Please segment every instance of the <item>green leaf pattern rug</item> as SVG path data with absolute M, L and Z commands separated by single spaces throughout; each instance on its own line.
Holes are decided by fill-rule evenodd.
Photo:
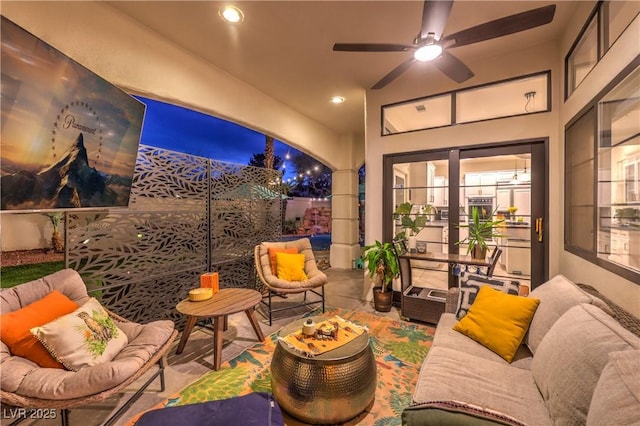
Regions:
M 431 346 L 434 332 L 434 327 L 393 320 L 367 313 L 328 308 L 324 314 L 327 318 L 337 315 L 369 329 L 370 341 L 377 365 L 377 389 L 374 403 L 368 410 L 346 424 L 372 425 L 376 426 L 401 425 L 401 411 L 411 403 L 411 396 L 416 383 L 420 367 Z M 277 343 L 277 333 L 273 333 L 262 342 L 257 344 L 231 360 L 222 364 L 221 369 L 206 374 L 171 398 L 157 405 L 154 409 L 170 406 L 175 406 L 229 398 L 255 392 L 271 392 L 270 381 L 270 361 Z M 286 415 L 285 420 L 287 425 L 299 425 L 303 424 Z M 129 422 L 131 426 L 141 413 Z M 306 316 L 318 315 L 316 311 Z

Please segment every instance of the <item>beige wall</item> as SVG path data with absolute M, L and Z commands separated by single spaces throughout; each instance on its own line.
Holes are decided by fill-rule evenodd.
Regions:
M 565 56 L 594 6 L 593 1 L 579 4 L 571 26 L 560 40 L 527 47 L 500 57 L 481 59 L 467 63 L 477 76 L 462 85 L 456 85 L 434 71 L 427 69 L 417 85 L 415 78 L 422 71 L 414 69 L 406 72 L 414 78 L 401 77 L 383 89 L 367 91 L 366 155 L 367 179 L 366 244 L 382 238 L 382 156 L 386 154 L 477 144 L 494 144 L 499 142 L 535 138 L 549 138 L 549 201 L 548 234 L 550 250 L 549 257 L 550 276 L 562 273 L 574 281 L 590 284 L 634 314 L 640 317 L 640 286 L 596 266 L 564 251 L 563 238 L 564 125 L 612 79 L 638 52 L 638 18 L 565 104 L 564 97 L 563 69 Z M 382 105 L 540 71 L 551 69 L 552 89 L 552 112 L 454 126 L 383 137 L 380 136 L 380 109 Z

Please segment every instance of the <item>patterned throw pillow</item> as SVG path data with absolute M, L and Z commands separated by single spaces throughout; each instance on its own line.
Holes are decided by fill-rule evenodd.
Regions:
M 519 281 L 501 280 L 462 272 L 460 276 L 460 290 L 458 306 L 456 313 L 457 318 L 460 319 L 464 317 L 473 303 L 481 287 L 486 285 L 508 294 L 519 295 Z
M 128 344 L 128 339 L 124 332 L 118 328 L 113 320 L 95 298 L 92 298 L 83 305 L 74 311 L 42 326 L 34 327 L 29 331 L 45 346 L 52 356 L 70 370 L 77 371 L 84 367 L 92 366 L 101 363 L 110 361 Z

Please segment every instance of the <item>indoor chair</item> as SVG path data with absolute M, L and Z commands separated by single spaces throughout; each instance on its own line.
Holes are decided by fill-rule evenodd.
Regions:
M 103 424 L 112 425 L 156 378 L 160 377 L 161 391 L 165 390 L 163 356 L 177 335 L 173 322 L 166 320 L 140 324 L 129 321 L 105 309 L 119 329 L 126 334 L 128 342 L 118 354 L 110 361 L 72 371 L 55 368 L 45 368 L 25 358 L 13 355 L 5 343 L 0 341 L 0 364 L 2 371 L 0 379 L 0 398 L 3 404 L 28 409 L 40 409 L 59 410 L 63 426 L 69 424 L 69 409 L 94 404 L 122 392 L 154 365 L 159 367 L 124 405 Z M 16 311 L 46 296 L 55 289 L 81 306 L 90 299 L 85 284 L 79 274 L 71 269 L 64 269 L 53 274 L 0 292 L 0 309 L 3 314 Z
M 283 242 L 264 242 L 256 246 L 254 250 L 254 257 L 257 276 L 264 287 L 262 303 L 267 306 L 269 325 L 272 325 L 273 313 L 308 305 L 321 304 L 323 313 L 325 309 L 325 302 L 324 287 L 327 282 L 327 276 L 317 268 L 310 241 L 307 237 L 293 241 Z M 305 255 L 304 270 L 308 279 L 304 281 L 287 281 L 277 277 L 276 271 L 272 271 L 269 253 L 269 247 L 282 249 L 295 248 L 300 253 Z M 286 297 L 287 294 L 304 293 L 303 302 L 282 307 L 275 307 L 272 299 L 277 296 Z M 317 300 L 307 301 L 307 291 L 321 298 Z

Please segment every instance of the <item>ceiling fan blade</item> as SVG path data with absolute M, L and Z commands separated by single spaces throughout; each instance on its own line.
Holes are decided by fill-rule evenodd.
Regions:
M 461 83 L 473 77 L 474 73 L 459 59 L 446 51 L 443 51 L 440 57 L 433 61 L 433 64 L 442 72 L 450 78 L 458 83 Z
M 423 8 L 422 25 L 420 34 L 421 40 L 427 39 L 427 33 L 433 33 L 436 40 L 440 39 L 446 25 L 454 1 L 446 0 L 438 1 L 440 0 L 425 0 Z
M 407 70 L 412 64 L 416 60 L 412 57 L 399 65 L 386 75 L 383 78 L 373 85 L 371 89 L 380 89 L 384 87 L 388 84 Z
M 556 5 L 549 5 L 501 18 L 472 27 L 447 36 L 442 39 L 445 41 L 453 41 L 453 44 L 446 47 L 458 47 L 496 38 L 530 29 L 547 24 L 552 21 L 555 13 Z
M 335 43 L 333 47 L 333 51 L 344 51 L 367 52 L 402 52 L 412 50 L 415 48 L 411 45 L 395 44 L 386 44 L 364 43 Z

